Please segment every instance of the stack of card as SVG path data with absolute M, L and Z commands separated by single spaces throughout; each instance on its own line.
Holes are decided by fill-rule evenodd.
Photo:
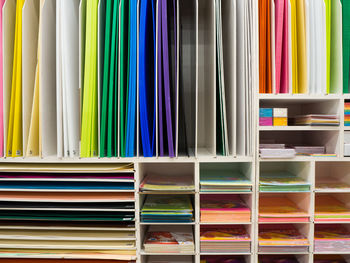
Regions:
M 314 248 L 315 252 L 342 252 L 347 253 L 350 249 L 350 232 L 348 227 L 344 225 L 334 224 L 316 224 L 315 229 Z
M 309 213 L 298 207 L 298 205 L 289 199 L 285 196 L 270 196 L 261 195 L 259 199 L 259 222 L 308 222 L 310 217 Z
M 315 221 L 331 221 L 335 222 L 340 221 L 350 221 L 350 209 L 342 202 L 337 199 L 333 196 L 328 194 L 327 195 L 321 194 L 317 194 L 315 200 Z
M 227 227 L 219 226 L 212 226 L 210 227 L 205 227 L 201 228 L 200 237 L 200 247 L 202 253 L 249 253 L 250 251 L 251 239 L 244 226 L 231 226 Z
M 251 218 L 251 213 L 250 209 L 247 205 L 241 198 L 239 195 L 211 195 L 201 195 L 200 206 L 200 212 L 201 214 L 200 218 L 201 222 L 250 222 Z
M 241 172 L 235 171 L 219 170 L 202 170 L 200 176 L 200 182 L 201 192 L 250 192 L 252 188 L 252 182 L 245 176 Z
M 195 189 L 193 178 L 193 176 L 189 175 L 164 176 L 160 175 L 152 174 L 145 177 L 140 185 L 140 191 L 194 191 Z
M 319 126 L 339 126 L 340 122 L 339 117 L 338 115 L 328 114 L 309 114 L 307 115 L 303 115 L 295 116 L 292 120 L 292 124 L 295 125 L 300 125 Z
M 148 253 L 194 253 L 194 242 L 193 231 L 191 227 L 183 226 L 175 226 L 167 227 L 165 230 L 163 226 L 151 226 L 146 234 L 143 247 L 145 252 Z
M 141 220 L 144 222 L 180 222 L 184 223 L 193 221 L 193 209 L 190 197 L 187 195 L 147 195 L 145 202 L 141 210 Z
M 307 238 L 303 235 L 292 225 L 287 224 L 279 225 L 273 224 L 275 225 L 261 225 L 259 231 L 259 252 L 285 252 L 289 253 L 300 252 L 308 252 L 309 247 L 309 243 Z
M 310 191 L 310 187 L 311 183 L 298 176 L 291 173 L 287 171 L 281 172 L 262 172 L 260 175 L 260 179 L 259 186 L 260 192 L 306 192 Z
M 350 126 L 350 101 L 345 101 L 344 106 L 344 126 Z

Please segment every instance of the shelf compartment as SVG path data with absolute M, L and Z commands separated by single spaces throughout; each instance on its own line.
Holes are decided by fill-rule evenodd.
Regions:
M 144 180 L 148 175 L 148 178 L 153 177 L 152 182 L 153 186 L 151 191 L 145 191 L 148 192 L 156 193 L 165 192 L 174 192 L 178 193 L 187 192 L 195 192 L 194 179 L 195 168 L 194 163 L 171 162 L 157 163 L 153 162 L 147 163 L 139 163 L 139 176 L 140 188 Z M 169 181 L 175 185 L 178 180 L 180 184 L 182 179 L 184 182 L 184 187 L 175 187 L 175 190 L 164 190 L 165 187 L 169 187 L 169 185 L 163 184 Z M 138 191 L 142 192 L 141 189 Z M 179 180 L 180 174 L 181 176 Z M 192 185 L 192 187 L 188 186 Z M 171 180 L 168 179 L 171 178 Z
M 237 162 L 233 163 L 200 163 L 200 193 L 210 193 L 214 192 L 219 194 L 243 192 L 241 193 L 248 193 L 252 191 L 252 181 L 254 177 L 253 172 L 252 163 L 248 162 Z M 226 182 L 231 186 L 226 186 L 225 183 Z
M 288 223 L 306 223 L 310 222 L 311 211 L 310 206 L 311 194 L 309 193 L 260 193 L 259 200 L 259 223 L 281 223 L 279 222 Z M 296 214 L 289 216 L 289 212 Z M 273 203 L 277 203 L 274 207 Z
M 188 255 L 189 256 L 183 255 L 179 255 L 181 256 L 174 255 L 168 256 L 161 254 L 163 255 L 147 255 L 148 253 L 143 252 L 143 256 L 141 256 L 141 262 L 146 263 L 162 263 L 166 262 L 181 263 L 193 263 L 196 261 L 195 260 L 194 256 Z
M 315 222 L 328 222 L 326 221 L 335 222 L 341 222 L 341 221 L 350 223 L 350 193 L 315 193 Z
M 305 223 L 303 224 L 259 224 L 258 231 L 258 252 L 266 254 L 300 254 L 307 254 L 309 251 L 311 236 L 311 228 L 309 223 Z M 271 239 L 271 235 L 282 235 L 292 235 L 284 241 L 289 241 L 292 236 L 294 240 L 295 239 L 299 240 L 299 244 L 298 248 L 295 248 L 295 243 L 297 242 L 292 241 L 288 247 L 286 242 L 282 242 L 279 246 L 274 241 L 274 245 L 270 245 Z
M 231 255 L 238 254 L 251 254 L 252 240 L 253 239 L 252 232 L 252 225 L 223 225 L 217 224 L 215 225 L 200 225 L 200 253 L 210 255 L 210 254 L 214 255 L 225 254 Z M 213 238 L 216 234 L 217 238 Z
M 339 253 L 345 254 L 349 253 L 350 249 L 350 224 L 336 224 L 338 225 L 330 224 L 329 225 L 323 224 L 315 224 L 314 237 L 314 253 L 323 253 L 328 252 L 328 254 Z
M 252 211 L 253 199 L 252 195 L 223 194 L 217 195 L 209 195 L 201 194 L 200 197 L 200 223 L 239 223 L 243 222 L 247 223 L 251 222 L 251 215 Z M 227 207 L 226 211 L 223 210 Z M 233 209 L 229 208 L 233 207 Z
M 313 178 L 311 166 L 311 162 L 298 162 L 294 161 L 284 162 L 271 162 L 265 161 L 267 162 L 261 162 L 260 165 L 259 178 L 259 182 L 262 178 L 263 174 L 267 176 L 271 175 L 271 179 L 272 178 L 277 176 L 279 178 L 284 175 L 287 177 L 296 176 L 302 179 L 305 183 L 310 185 L 309 187 L 303 186 L 303 189 L 306 188 L 306 191 L 296 191 L 294 187 L 289 190 L 281 185 L 284 190 L 278 190 L 278 186 L 270 186 L 272 191 L 260 190 L 261 187 L 259 183 L 259 193 L 271 193 L 276 192 L 274 193 L 283 192 L 309 192 L 311 186 L 313 182 Z M 276 187 L 276 191 L 272 190 L 274 189 L 272 189 Z
M 297 146 L 325 146 L 325 152 L 328 154 L 337 154 L 337 156 L 340 156 L 339 147 L 339 131 L 260 131 L 260 143 L 273 143 Z
M 315 167 L 315 192 L 350 192 L 350 162 L 316 162 Z

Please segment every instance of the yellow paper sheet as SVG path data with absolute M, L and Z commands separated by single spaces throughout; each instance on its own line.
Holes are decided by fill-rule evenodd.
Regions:
M 25 0 L 18 0 L 16 4 L 15 38 L 14 45 L 14 52 L 12 80 L 11 90 L 11 94 L 9 120 L 6 153 L 7 157 L 13 157 L 22 156 L 23 153 L 22 148 L 22 82 L 22 11 Z

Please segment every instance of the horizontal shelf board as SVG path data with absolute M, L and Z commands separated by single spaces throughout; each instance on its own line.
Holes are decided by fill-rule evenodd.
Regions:
M 265 224 L 311 224 L 312 222 L 310 219 L 309 221 L 303 222 L 289 221 L 291 222 L 280 222 L 276 221 L 266 222 L 262 222 L 258 221 L 259 226 L 260 225 L 263 224 L 267 225 Z
M 337 126 L 259 126 L 259 130 L 262 131 L 339 131 L 341 127 Z
M 250 255 L 253 253 L 251 252 L 235 253 L 234 252 L 232 253 L 229 252 L 225 253 L 227 252 L 222 253 L 218 252 L 219 253 L 202 252 L 200 252 L 200 255 Z
M 170 223 L 154 222 L 155 223 L 151 222 L 141 222 L 138 224 L 143 225 L 169 225 L 167 226 L 176 225 L 193 225 L 197 224 L 194 222 L 184 223 L 168 222 Z
M 263 158 L 259 157 L 259 161 L 262 162 L 297 162 L 295 161 L 302 162 L 323 162 L 342 161 L 350 161 L 350 158 L 334 157 L 320 157 L 302 156 L 297 156 L 293 158 Z
M 137 192 L 134 190 L 113 190 L 105 189 L 107 190 L 99 189 L 84 189 L 80 190 L 74 189 L 14 189 L 0 188 L 0 191 L 13 192 L 19 192 L 17 191 L 24 192 L 71 192 L 92 192 L 96 193 L 100 192 L 107 193 L 105 192 L 121 193 L 128 192 L 126 193 Z
M 314 224 L 350 224 L 350 221 L 321 221 L 323 222 L 319 221 L 313 221 Z
M 198 224 L 203 225 L 249 225 L 253 223 L 251 222 L 201 222 Z
M 151 194 L 155 195 L 160 194 L 162 195 L 167 194 L 177 195 L 186 194 L 196 194 L 196 192 L 194 191 L 144 191 L 142 192 L 138 192 L 138 194 L 142 195 L 146 195 L 147 193 L 147 195 Z
M 337 190 L 338 189 L 326 190 L 321 190 L 315 189 L 314 192 L 317 193 L 350 193 L 350 189 L 348 190 L 341 189 Z
M 160 253 L 162 252 L 156 253 L 152 253 L 146 252 L 143 250 L 141 250 L 140 253 L 140 255 L 174 255 L 178 256 L 183 255 L 193 255 L 193 256 L 197 254 L 195 252 L 187 253 Z
M 252 191 L 250 192 L 204 192 L 200 191 L 199 194 L 203 195 L 212 194 L 220 194 L 224 195 L 227 194 L 225 195 L 241 194 L 250 194 L 254 193 Z
M 309 252 L 259 252 L 256 254 L 263 255 L 288 255 L 292 254 L 293 255 L 307 255 L 311 253 Z
M 350 251 L 346 252 L 337 252 L 328 251 L 324 252 L 314 252 L 312 253 L 316 255 L 320 254 L 318 255 L 330 254 L 345 255 L 350 255 Z
M 259 96 L 258 96 L 260 100 L 294 100 L 292 101 L 299 100 L 307 101 L 324 100 L 339 100 L 345 98 L 340 94 L 318 94 L 320 95 L 312 94 L 261 94 L 260 92 Z
M 2 162 L 3 163 L 38 163 L 36 164 L 45 163 L 109 163 L 113 163 L 117 164 L 124 163 L 162 163 L 166 162 L 173 163 L 180 163 L 178 162 L 190 163 L 198 161 L 199 162 L 253 162 L 255 157 L 249 156 L 202 156 L 194 157 L 196 156 L 184 157 L 134 157 L 132 158 L 128 157 L 122 158 L 124 157 L 102 158 L 97 157 L 87 158 L 58 158 L 54 156 L 49 157 L 42 158 L 36 157 L 8 157 L 0 158 L 0 166 Z M 113 173 L 134 173 L 131 171 L 113 171 Z
M 259 191 L 261 190 L 257 191 L 261 194 L 267 194 L 271 193 L 280 194 L 285 194 L 292 193 L 290 194 L 297 193 L 303 194 L 307 193 L 311 193 L 311 190 L 307 191 Z

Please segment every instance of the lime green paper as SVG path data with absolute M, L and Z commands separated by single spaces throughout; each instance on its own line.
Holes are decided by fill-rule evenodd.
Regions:
M 87 0 L 86 26 L 85 49 L 84 77 L 83 82 L 83 103 L 81 139 L 81 157 L 91 157 L 97 155 L 97 136 L 97 89 L 97 38 L 98 0 Z

